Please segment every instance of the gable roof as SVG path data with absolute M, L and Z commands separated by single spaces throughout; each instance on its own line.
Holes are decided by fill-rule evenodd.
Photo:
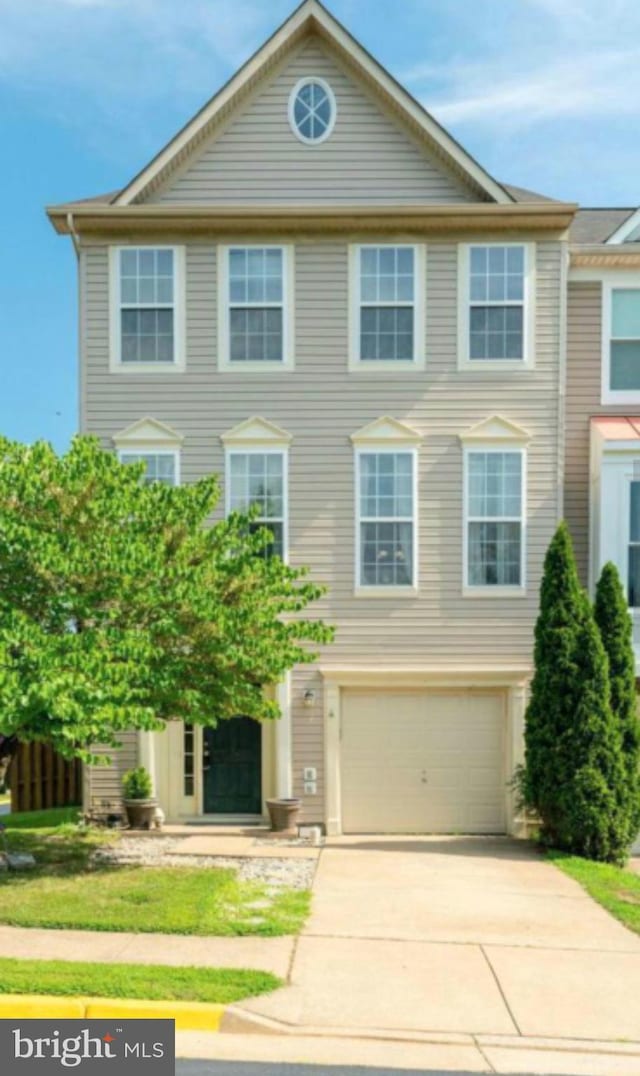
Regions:
M 446 163 L 478 190 L 481 199 L 503 204 L 512 204 L 516 199 L 481 166 L 356 40 L 328 11 L 318 0 L 304 1 L 267 41 L 222 88 L 131 181 L 110 203 L 116 206 L 126 206 L 141 200 L 187 158 L 255 85 L 288 51 L 307 34 L 314 32 L 329 42 L 357 71 L 360 76 L 377 90 Z
M 570 228 L 569 238 L 572 243 L 589 245 L 620 241 L 615 239 L 630 219 L 635 216 L 636 212 L 633 208 L 606 208 L 582 208 L 578 210 Z

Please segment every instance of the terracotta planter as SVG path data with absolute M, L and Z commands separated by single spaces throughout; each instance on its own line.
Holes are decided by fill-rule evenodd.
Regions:
M 125 799 L 124 803 L 130 828 L 135 829 L 144 829 L 149 830 L 153 828 L 156 812 L 158 805 L 157 799 L 151 799 L 137 800 Z
M 291 799 L 281 799 L 267 800 L 266 804 L 268 809 L 273 833 L 279 833 L 296 835 L 301 812 L 301 801 L 295 797 Z

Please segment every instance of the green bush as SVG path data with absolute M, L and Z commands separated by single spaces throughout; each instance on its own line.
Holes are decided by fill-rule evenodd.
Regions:
M 523 789 L 526 804 L 540 815 L 542 840 L 555 847 L 596 860 L 619 862 L 625 858 L 629 837 L 624 790 L 626 775 L 623 759 L 621 737 L 609 703 L 608 661 L 589 601 L 579 584 L 571 540 L 566 524 L 560 524 L 546 554 L 535 640 L 535 668 L 525 728 L 526 761 Z
M 629 832 L 629 843 L 633 842 L 640 829 L 640 722 L 638 718 L 634 649 L 631 618 L 628 611 L 626 596 L 616 566 L 609 562 L 603 568 L 596 590 L 594 613 L 609 663 L 610 705 L 622 739 L 623 759 L 626 771 L 625 793 Z
M 151 778 L 147 770 L 142 766 L 126 772 L 123 777 L 123 787 L 125 799 L 134 800 L 143 800 L 151 798 L 153 789 Z

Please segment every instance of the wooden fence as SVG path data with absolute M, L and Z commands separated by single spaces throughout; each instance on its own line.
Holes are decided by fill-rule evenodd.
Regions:
M 82 763 L 78 760 L 70 762 L 57 755 L 49 745 L 38 743 L 19 744 L 17 755 L 13 759 L 9 778 L 11 791 L 11 808 L 13 812 L 38 810 L 56 807 L 82 805 Z

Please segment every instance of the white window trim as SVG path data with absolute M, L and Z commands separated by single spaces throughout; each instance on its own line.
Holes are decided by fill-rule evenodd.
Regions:
M 275 374 L 293 370 L 295 349 L 294 330 L 295 248 L 293 244 L 272 243 L 268 242 L 258 243 L 253 242 L 218 245 L 217 258 L 218 284 L 218 370 L 225 372 Z M 231 362 L 230 357 L 230 311 L 229 290 L 229 258 L 231 249 L 278 249 L 282 251 L 283 265 L 283 357 L 282 361 L 241 361 Z
M 231 444 L 225 446 L 225 517 L 228 517 L 231 511 L 231 505 L 230 460 L 233 455 L 278 455 L 282 457 L 283 491 L 283 515 L 282 519 L 283 531 L 283 544 L 282 561 L 288 564 L 289 551 L 289 454 L 287 445 L 259 444 Z M 268 520 L 264 523 L 268 527 Z
M 612 323 L 612 291 L 621 289 L 640 290 L 640 272 L 631 272 L 622 270 L 617 272 L 601 273 L 599 277 L 602 283 L 602 310 L 601 319 L 602 327 L 601 396 L 601 403 L 606 404 L 635 404 L 640 403 L 640 389 L 632 390 L 611 390 L 610 385 L 610 350 Z
M 354 445 L 355 459 L 355 577 L 354 596 L 360 598 L 381 598 L 416 597 L 419 591 L 418 567 L 419 563 L 419 549 L 418 476 L 418 447 L 400 442 L 395 443 L 385 440 Z M 413 529 L 413 547 L 412 584 L 408 586 L 392 586 L 366 585 L 361 583 L 361 525 L 360 502 L 361 458 L 363 454 L 384 454 L 388 455 L 407 454 L 412 455 L 413 478 L 412 489 L 413 511 L 412 521 Z
M 123 456 L 128 455 L 152 455 L 173 457 L 175 464 L 175 479 L 174 486 L 178 487 L 181 483 L 180 463 L 181 459 L 180 449 L 176 448 L 171 448 L 167 446 L 166 442 L 136 442 L 129 445 L 120 442 L 117 448 L 118 459 L 123 463 Z
M 526 576 L 527 558 L 527 450 L 525 446 L 508 442 L 505 438 L 502 442 L 483 442 L 479 440 L 463 445 L 463 551 L 462 574 L 463 584 L 462 593 L 464 597 L 491 599 L 500 598 L 519 598 L 527 596 L 527 580 Z M 491 454 L 518 453 L 521 457 L 521 474 L 522 478 L 521 497 L 521 513 L 520 584 L 512 586 L 496 585 L 473 585 L 469 583 L 468 542 L 469 506 L 469 456 L 474 453 Z
M 320 145 L 329 138 L 333 131 L 337 117 L 337 105 L 335 96 L 331 87 L 325 79 L 317 76 L 310 75 L 302 78 L 296 83 L 290 94 L 288 104 L 288 120 L 292 131 L 296 138 L 305 145 L 312 147 Z M 324 133 L 318 138 L 308 138 L 299 131 L 295 121 L 294 110 L 295 101 L 301 89 L 309 83 L 316 83 L 325 91 L 331 106 L 331 119 Z
M 348 367 L 350 371 L 370 374 L 396 372 L 404 370 L 423 370 L 426 364 L 426 245 L 402 242 L 394 243 L 384 242 L 378 243 L 372 242 L 363 244 L 351 244 L 349 248 L 349 356 Z M 413 337 L 414 343 L 413 359 L 408 360 L 364 360 L 360 358 L 360 320 L 361 298 L 360 253 L 363 249 L 371 248 L 380 249 L 384 247 L 394 249 L 412 249 L 414 253 L 414 303 L 388 303 L 394 306 L 413 305 L 414 315 Z
M 109 251 L 109 369 L 111 373 L 162 375 L 183 372 L 186 367 L 185 270 L 186 255 L 185 247 L 152 243 L 132 243 L 110 246 Z M 174 322 L 174 359 L 172 363 L 121 362 L 121 300 L 120 277 L 120 252 L 127 250 L 142 250 L 146 248 L 156 250 L 171 250 L 173 254 L 174 276 L 174 296 L 173 300 Z
M 479 241 L 470 243 L 461 243 L 458 247 L 458 370 L 468 372 L 517 371 L 534 368 L 535 363 L 535 342 L 536 244 L 531 242 L 500 242 L 496 241 L 488 242 Z M 492 360 L 470 359 L 469 353 L 470 315 L 470 251 L 472 247 L 519 247 L 524 249 L 525 268 L 524 273 L 523 316 L 523 359 L 513 360 Z

